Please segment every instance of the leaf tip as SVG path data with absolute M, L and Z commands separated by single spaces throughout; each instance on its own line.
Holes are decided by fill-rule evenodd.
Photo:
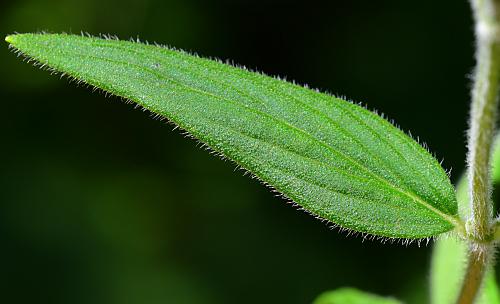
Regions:
M 14 44 L 15 39 L 15 35 L 9 35 L 5 37 L 5 41 L 10 44 Z

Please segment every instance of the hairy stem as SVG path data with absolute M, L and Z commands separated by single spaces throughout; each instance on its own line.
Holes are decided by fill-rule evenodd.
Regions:
M 500 65 L 499 56 L 499 24 L 496 11 L 497 5 L 500 10 L 500 0 L 472 0 L 476 23 L 477 50 L 476 57 L 477 64 L 472 95 L 468 149 L 468 159 L 469 191 L 471 199 L 472 216 L 468 231 L 475 239 L 482 241 L 487 240 L 491 233 L 492 211 L 492 206 L 490 198 L 491 186 L 491 179 L 489 175 L 490 157 L 497 112 L 498 96 L 498 81 Z
M 476 54 L 477 65 L 475 70 L 470 119 L 470 125 L 468 143 L 468 164 L 469 188 L 471 211 L 471 216 L 467 224 L 467 234 L 470 242 L 469 247 L 469 254 L 467 271 L 463 281 L 458 303 L 463 304 L 473 303 L 480 287 L 492 250 L 493 229 L 491 193 L 490 158 L 496 119 L 497 114 L 500 64 L 500 34 L 500 0 L 472 0 L 471 3 L 474 14 L 477 49 Z
M 458 304 L 466 304 L 473 303 L 481 286 L 481 284 L 485 274 L 489 257 L 489 248 L 470 248 L 468 259 L 468 264 L 465 278 L 464 279 L 463 285 L 458 298 Z M 491 245 L 482 245 L 485 247 L 489 247 Z

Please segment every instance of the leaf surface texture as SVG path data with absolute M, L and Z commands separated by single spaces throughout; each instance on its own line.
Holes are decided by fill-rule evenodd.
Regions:
M 7 41 L 17 50 L 40 63 L 84 82 L 132 101 L 151 111 L 168 119 L 214 150 L 246 169 L 312 214 L 354 231 L 387 237 L 408 238 L 424 238 L 451 230 L 457 222 L 457 207 L 454 190 L 446 174 L 435 159 L 416 142 L 384 119 L 360 106 L 335 97 L 274 78 L 168 48 L 131 42 L 60 34 L 20 34 L 6 37 Z

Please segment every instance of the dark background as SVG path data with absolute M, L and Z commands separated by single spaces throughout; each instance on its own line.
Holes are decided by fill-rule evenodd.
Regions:
M 116 98 L 108 98 L 34 68 L 15 57 L 4 44 L 0 49 L 0 132 L 0 303 L 309 303 L 319 292 L 344 286 L 351 286 L 417 303 L 427 302 L 430 246 L 384 244 L 342 234 L 280 200 L 255 181 L 243 176 L 232 164 L 211 156 L 168 126 Z M 123 39 L 136 37 L 235 62 L 274 75 L 279 75 L 358 101 L 393 118 L 397 124 L 427 143 L 446 169 L 452 169 L 452 180 L 456 182 L 464 167 L 469 78 L 473 65 L 473 37 L 468 1 L 306 1 L 292 5 L 289 1 L 116 0 L 45 0 L 0 1 L 0 35 L 18 32 L 114 33 Z

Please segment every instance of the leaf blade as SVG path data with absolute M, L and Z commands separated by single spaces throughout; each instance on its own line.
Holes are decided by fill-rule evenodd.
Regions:
M 380 296 L 362 291 L 358 290 L 354 288 L 344 287 L 346 288 L 340 288 L 336 290 L 330 291 L 325 292 L 319 296 L 314 300 L 313 304 L 400 304 L 403 303 L 393 298 Z
M 216 151 L 228 157 L 276 189 L 308 211 L 343 227 L 367 233 L 389 237 L 422 238 L 451 230 L 457 222 L 454 192 L 446 174 L 432 156 L 402 132 L 391 125 L 385 120 L 361 107 L 334 97 L 262 75 L 169 49 L 122 41 L 115 41 L 67 35 L 21 34 L 5 38 L 10 44 L 40 62 L 90 84 L 131 100 L 156 113 L 168 118 Z

